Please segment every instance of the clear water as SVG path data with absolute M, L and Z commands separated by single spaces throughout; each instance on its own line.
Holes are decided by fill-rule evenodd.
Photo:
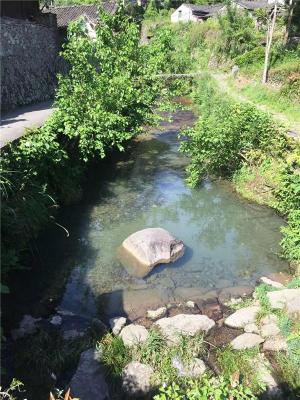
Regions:
M 133 146 L 131 153 L 113 166 L 103 183 L 103 175 L 96 179 L 93 187 L 94 199 L 87 212 L 82 213 L 79 206 L 76 210 L 76 218 L 84 220 L 79 231 L 78 248 L 69 262 L 74 264 L 60 307 L 84 315 L 96 313 L 95 301 L 101 294 L 124 289 L 153 288 L 174 290 L 176 286 L 210 288 L 219 287 L 221 282 L 226 279 L 230 285 L 253 284 L 258 277 L 268 273 L 285 270 L 287 266 L 286 262 L 279 258 L 280 227 L 284 221 L 271 210 L 246 201 L 238 197 L 229 184 L 223 181 L 206 181 L 198 189 L 190 189 L 185 182 L 185 168 L 189 160 L 178 151 L 179 142 L 177 136 L 181 126 L 192 122 L 192 116 L 190 112 L 178 111 L 172 123 L 163 123 L 160 129 L 139 139 Z M 156 267 L 150 275 L 143 279 L 131 277 L 122 266 L 117 257 L 117 250 L 124 239 L 132 233 L 147 227 L 163 227 L 184 242 L 187 247 L 184 257 L 175 263 Z

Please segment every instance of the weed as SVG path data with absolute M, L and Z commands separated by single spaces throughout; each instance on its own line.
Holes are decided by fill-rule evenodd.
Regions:
M 251 349 L 237 351 L 233 351 L 229 345 L 223 349 L 218 350 L 217 355 L 217 359 L 222 375 L 227 379 L 233 379 L 231 378 L 237 375 L 239 378 L 238 380 L 244 385 L 249 388 L 255 393 L 260 393 L 262 390 L 262 385 L 260 381 L 256 367 L 252 360 L 259 356 L 259 349 L 258 347 Z

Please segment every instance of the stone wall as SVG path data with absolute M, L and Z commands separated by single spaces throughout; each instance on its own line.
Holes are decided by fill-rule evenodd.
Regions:
M 36 22 L 25 20 L 2 17 L 0 23 L 1 45 L 0 55 L 1 59 L 1 110 L 9 110 L 25 104 L 35 103 L 53 98 L 56 81 L 56 68 L 58 52 L 57 41 L 57 30 L 55 17 L 51 14 L 41 18 Z

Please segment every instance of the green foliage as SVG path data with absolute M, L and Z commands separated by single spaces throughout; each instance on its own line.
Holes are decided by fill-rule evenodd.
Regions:
M 251 50 L 257 46 L 258 42 L 258 33 L 255 27 L 254 19 L 246 12 L 244 12 L 235 6 L 228 2 L 227 7 L 227 12 L 223 15 L 219 15 L 220 34 L 219 39 L 216 43 L 216 50 L 218 54 L 224 55 L 227 57 L 233 58 L 246 52 Z
M 23 390 L 23 383 L 14 378 L 7 389 L 3 389 L 0 385 L 0 399 L 3 400 L 16 400 L 18 392 L 22 392 Z
M 54 128 L 76 142 L 80 153 L 84 161 L 94 156 L 104 157 L 109 149 L 114 146 L 123 151 L 123 143 L 139 133 L 143 124 L 152 123 L 152 107 L 157 97 L 157 89 L 152 76 L 156 71 L 156 62 L 149 63 L 149 51 L 144 47 L 139 45 L 139 29 L 136 23 L 133 23 L 121 9 L 116 15 L 112 16 L 102 11 L 99 16 L 101 22 L 97 30 L 97 36 L 95 40 L 90 40 L 81 29 L 80 22 L 75 23 L 69 27 L 69 42 L 65 45 L 62 55 L 70 66 L 68 73 L 59 77 L 59 84 L 56 96 L 56 104 L 58 108 Z
M 218 364 L 220 368 L 222 376 L 228 380 L 232 379 L 233 377 L 245 387 L 249 387 L 254 393 L 259 393 L 263 392 L 264 387 L 261 383 L 256 366 L 253 360 L 258 357 L 259 353 L 259 349 L 258 347 L 250 349 L 237 351 L 234 351 L 228 346 L 223 349 L 217 350 L 217 358 Z
M 30 241 L 35 239 L 40 229 L 50 223 L 55 223 L 55 213 L 58 203 L 62 204 L 77 200 L 80 196 L 80 183 L 86 168 L 85 162 L 95 157 L 103 157 L 114 148 L 122 150 L 125 142 L 140 132 L 142 126 L 154 121 L 153 109 L 161 88 L 160 82 L 153 77 L 159 68 L 159 58 L 151 48 L 139 46 L 139 27 L 121 9 L 114 17 L 102 12 L 100 17 L 101 21 L 97 30 L 97 40 L 92 40 L 82 31 L 80 20 L 69 27 L 69 42 L 65 45 L 62 55 L 69 64 L 68 74 L 59 77 L 59 82 L 56 94 L 56 110 L 42 128 L 31 130 L 17 142 L 5 147 L 2 153 L 1 175 L 2 203 L 2 273 L 5 279 L 8 272 L 21 267 L 24 254 L 30 250 Z
M 234 58 L 234 63 L 241 67 L 255 63 L 263 61 L 265 56 L 265 51 L 263 47 L 256 47 L 251 50 L 247 51 L 244 53 Z
M 244 386 L 238 383 L 233 385 L 230 381 L 226 379 L 222 376 L 218 378 L 213 378 L 206 376 L 197 381 L 190 380 L 184 384 L 180 385 L 174 382 L 166 387 L 161 387 L 158 395 L 154 396 L 154 400 L 196 400 L 227 400 L 225 399 L 240 400 L 245 399 L 254 400 L 258 398 L 252 393 L 250 388 Z
M 125 346 L 121 337 L 112 335 L 113 334 L 108 334 L 103 337 L 101 341 L 97 344 L 97 348 L 101 354 L 101 359 L 103 363 L 106 367 L 112 376 L 112 377 L 121 375 L 122 371 L 126 365 L 130 360 L 130 352 Z
M 260 148 L 265 150 L 273 148 L 275 143 L 281 140 L 281 133 L 272 120 L 269 115 L 258 110 L 253 106 L 245 103 L 234 103 L 226 99 L 217 98 L 212 83 L 207 82 L 210 77 L 204 77 L 202 83 L 197 90 L 196 99 L 200 104 L 201 116 L 196 126 L 182 133 L 190 140 L 182 142 L 180 150 L 192 156 L 192 162 L 188 169 L 189 175 L 189 183 L 195 186 L 202 177 L 207 174 L 231 176 L 233 172 L 241 167 L 248 153 L 256 148 Z M 203 82 L 205 86 L 203 91 Z

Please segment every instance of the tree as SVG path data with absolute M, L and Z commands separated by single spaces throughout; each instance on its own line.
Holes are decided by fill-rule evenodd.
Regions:
M 266 83 L 268 78 L 268 74 L 270 58 L 270 54 L 273 36 L 274 31 L 276 22 L 278 7 L 278 5 L 277 0 L 275 0 L 274 7 L 269 20 L 268 23 L 267 38 L 266 42 L 265 57 L 264 68 L 263 70 L 262 83 Z

